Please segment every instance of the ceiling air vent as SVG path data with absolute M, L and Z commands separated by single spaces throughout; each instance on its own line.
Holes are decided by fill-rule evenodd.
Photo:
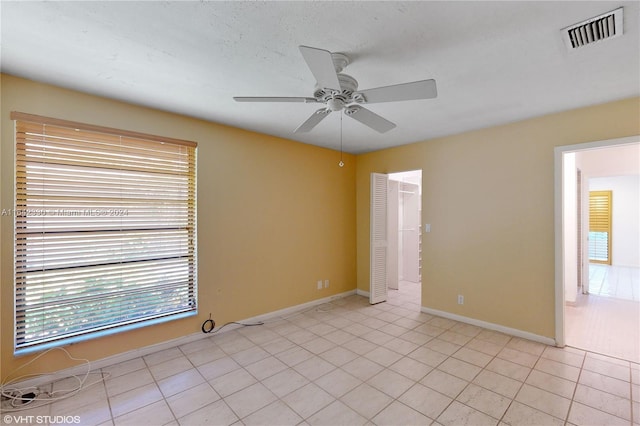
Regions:
M 616 37 L 623 34 L 623 8 L 619 8 L 615 10 L 573 25 L 563 29 L 562 32 L 565 44 L 569 50 L 571 50 L 600 41 Z

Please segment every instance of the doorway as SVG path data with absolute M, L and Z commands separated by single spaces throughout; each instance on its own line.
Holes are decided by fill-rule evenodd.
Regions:
M 640 223 L 638 219 L 640 211 L 640 136 L 556 148 L 556 341 L 559 346 L 567 345 L 635 362 L 640 361 L 640 299 L 637 294 L 640 290 Z M 610 202 L 612 216 L 609 223 L 602 225 L 600 217 L 590 218 L 594 206 L 589 203 L 591 194 L 612 191 Z M 594 256 L 595 245 L 594 234 L 603 232 L 600 227 L 607 226 L 607 243 L 611 245 L 606 254 L 611 266 L 588 261 Z
M 397 291 L 398 295 L 415 303 L 421 304 L 421 283 L 422 279 L 421 266 L 422 241 L 421 234 L 422 186 L 422 170 L 414 170 L 389 174 L 388 209 L 388 247 L 387 280 L 389 290 Z

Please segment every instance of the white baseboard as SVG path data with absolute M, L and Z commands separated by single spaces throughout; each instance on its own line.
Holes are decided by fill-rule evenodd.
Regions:
M 425 307 L 421 307 L 421 311 L 425 313 L 442 317 L 457 321 L 476 326 L 495 331 L 548 345 L 555 346 L 556 344 L 555 340 L 551 338 L 512 328 L 484 321 L 447 312 Z
M 159 343 L 131 350 L 90 362 L 90 367 L 92 371 L 148 355 L 157 352 L 196 341 L 205 338 L 211 337 L 211 335 L 200 332 L 191 334 Z M 63 378 L 74 376 L 84 376 L 87 371 L 87 365 L 84 363 L 79 365 L 55 372 L 43 374 L 33 378 L 18 382 L 6 385 L 2 389 L 22 389 L 41 386 Z M 237 321 L 240 322 L 249 323 L 269 320 L 284 317 L 310 308 L 355 294 L 356 290 L 350 290 L 339 294 L 315 300 L 254 317 Z M 224 333 L 242 327 L 242 325 L 236 324 L 230 324 L 216 334 Z
M 358 289 L 356 290 L 356 294 L 362 296 L 366 297 L 370 297 L 370 292 Z
M 545 344 L 555 346 L 556 344 L 554 339 L 538 335 L 517 329 L 512 328 L 459 315 L 426 307 L 421 307 L 422 312 L 446 318 L 480 327 L 510 335 Z M 369 297 L 370 293 L 363 290 L 357 289 L 355 294 L 362 296 Z
M 202 338 L 208 337 L 208 335 L 200 332 L 191 334 L 159 343 L 131 350 L 90 362 L 89 367 L 91 371 L 127 361 L 167 349 L 196 341 Z M 83 377 L 87 372 L 87 364 L 83 363 L 73 367 L 49 373 L 45 373 L 33 378 L 18 382 L 4 385 L 2 390 L 15 389 L 22 389 L 41 386 L 68 377 L 76 376 Z
M 265 314 L 243 320 L 243 322 L 259 321 L 263 321 L 281 317 L 285 317 L 294 313 L 322 304 L 326 303 L 352 295 L 356 294 L 356 290 L 351 290 L 333 296 L 329 296 L 321 299 L 314 300 L 309 302 L 275 311 Z

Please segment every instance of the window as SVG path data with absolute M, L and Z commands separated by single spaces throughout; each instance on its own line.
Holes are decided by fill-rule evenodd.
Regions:
M 15 352 L 24 353 L 196 314 L 196 143 L 152 136 L 13 112 L 11 117 L 16 123 L 15 272 Z
M 611 264 L 611 205 L 612 191 L 589 191 L 589 233 L 588 237 L 589 249 L 589 262 Z

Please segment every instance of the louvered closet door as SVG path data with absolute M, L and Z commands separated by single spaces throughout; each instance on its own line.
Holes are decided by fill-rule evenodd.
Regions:
M 612 191 L 589 191 L 589 262 L 611 264 L 611 213 Z
M 387 297 L 387 194 L 388 176 L 384 174 L 371 173 L 371 187 L 370 250 L 370 303 L 373 304 L 386 301 Z

